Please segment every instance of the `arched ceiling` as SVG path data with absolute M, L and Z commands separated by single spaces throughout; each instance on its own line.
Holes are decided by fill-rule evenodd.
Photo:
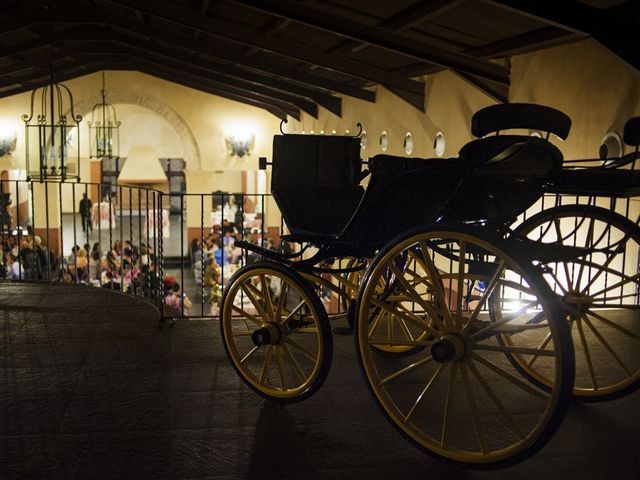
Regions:
M 101 70 L 136 70 L 213 94 L 260 107 L 281 118 L 299 118 L 302 111 L 316 117 L 319 106 L 340 116 L 342 95 L 374 102 L 376 85 L 381 85 L 418 109 L 425 110 L 422 76 L 448 68 L 499 101 L 507 101 L 509 82 L 509 57 L 592 36 L 636 68 L 640 68 L 640 51 L 636 47 L 635 33 L 640 17 L 640 2 L 629 0 L 511 0 L 395 0 L 391 2 L 365 0 L 4 0 L 0 20 L 0 97 L 28 91 L 48 83 L 52 69 L 57 82 Z

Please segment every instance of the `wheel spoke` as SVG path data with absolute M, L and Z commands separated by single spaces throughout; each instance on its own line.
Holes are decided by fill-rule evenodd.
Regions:
M 405 309 L 401 305 L 397 305 L 398 311 L 383 301 L 379 300 L 375 298 L 371 298 L 370 301 L 373 305 L 377 306 L 386 311 L 417 326 L 430 332 L 435 336 L 440 337 L 441 333 L 438 331 L 433 329 L 430 324 L 426 322 L 409 311 L 400 311 L 399 309 Z
M 584 333 L 581 319 L 577 318 L 575 321 L 576 326 L 579 333 L 579 337 L 582 345 L 584 354 L 592 384 L 595 390 L 599 389 L 592 360 L 590 351 Z
M 443 289 L 440 279 L 440 276 L 438 270 L 429 255 L 428 248 L 429 248 L 425 241 L 421 241 L 419 245 L 422 257 L 427 267 L 427 272 L 431 275 L 433 292 L 445 323 L 450 329 L 453 329 L 453 320 L 451 314 Z
M 582 319 L 596 337 L 612 356 L 616 362 L 630 378 L 633 374 L 629 368 L 627 367 L 619 356 L 611 346 L 589 320 L 586 315 L 583 315 Z
M 452 414 L 455 396 L 454 392 L 456 383 L 457 366 L 457 362 L 450 362 L 450 372 L 448 389 L 446 398 L 446 402 L 443 417 L 442 429 L 440 443 L 440 448 L 445 448 L 449 419 L 449 415 Z
M 588 314 L 598 320 L 612 328 L 613 328 L 627 336 L 628 336 L 636 340 L 640 340 L 640 335 L 636 334 L 633 332 L 623 327 L 595 312 L 591 310 L 589 310 Z
M 276 346 L 276 358 L 278 369 L 281 387 L 282 391 L 287 391 L 287 384 L 285 371 L 283 359 L 283 351 L 280 346 Z
M 513 346 L 482 344 L 478 343 L 472 346 L 473 350 L 488 351 L 493 351 L 508 354 L 516 354 L 531 355 L 547 357 L 551 357 L 555 356 L 555 351 L 551 350 L 546 350 L 535 348 Z
M 284 342 L 290 345 L 298 350 L 303 353 L 304 357 L 305 356 L 313 362 L 315 363 L 317 359 L 316 355 L 315 355 L 310 351 L 293 340 L 289 337 L 284 338 Z
M 509 381 L 522 390 L 538 398 L 545 400 L 547 398 L 544 392 L 538 390 L 511 374 L 492 362 L 471 351 L 470 356 L 476 361 Z
M 596 273 L 587 283 L 587 284 L 581 291 L 582 294 L 586 294 L 589 289 L 601 275 L 604 271 L 608 269 L 609 264 L 613 261 L 618 254 L 614 252 L 607 256 L 607 260 L 603 264 L 599 266 L 599 270 Z
M 392 374 L 382 379 L 378 384 L 382 386 L 406 374 L 411 372 L 420 366 L 424 365 L 433 360 L 433 356 L 429 355 L 427 357 L 411 364 Z
M 285 342 L 281 346 L 284 351 L 289 359 L 292 365 L 294 371 L 298 379 L 301 384 L 305 382 L 305 376 L 303 371 L 298 362 L 295 358 L 289 347 Z
M 549 332 L 545 337 L 542 342 L 538 345 L 537 349 L 543 350 L 552 338 L 551 332 Z M 532 355 L 527 365 L 532 367 L 533 363 L 540 357 L 538 355 Z
M 585 247 L 592 251 L 593 247 L 592 241 L 593 242 L 594 225 L 595 219 L 591 217 L 585 241 Z M 579 288 L 584 270 L 584 262 L 580 266 L 577 278 L 575 284 L 576 289 L 580 289 Z
M 263 296 L 265 303 L 265 308 L 268 315 L 275 320 L 274 309 L 273 302 L 271 296 L 271 292 L 265 275 L 264 274 L 259 277 L 260 278 L 261 290 L 263 292 Z
M 508 315 L 503 316 L 500 320 L 491 323 L 478 331 L 471 334 L 471 338 L 483 338 L 487 336 L 487 334 L 495 330 L 499 327 L 508 323 L 516 319 L 530 308 L 538 304 L 537 300 L 535 300 L 525 304 L 515 311 Z M 539 323 L 540 319 L 546 316 L 542 310 L 532 317 L 527 323 Z
M 282 282 L 281 290 L 274 316 L 274 322 L 278 322 L 282 315 L 283 310 L 286 303 L 286 297 L 288 292 L 289 284 L 286 282 Z
M 302 300 L 290 313 L 289 311 L 287 315 L 281 322 L 280 320 L 279 324 L 282 325 L 286 323 L 290 320 L 291 320 L 294 315 L 304 306 L 305 306 L 305 300 Z M 287 312 L 286 308 L 284 312 Z
M 466 242 L 460 241 L 460 246 L 458 266 L 457 290 L 456 301 L 456 319 L 455 323 L 458 327 L 462 325 L 462 309 L 463 291 L 465 268 L 466 246 Z M 450 290 L 454 290 L 452 286 L 450 286 Z
M 242 290 L 249 299 L 258 313 L 262 318 L 264 322 L 268 321 L 268 317 L 264 309 L 257 298 L 255 297 L 253 291 L 252 293 L 253 286 L 244 282 L 241 286 Z M 260 295 L 260 291 L 254 290 L 259 295 Z
M 442 329 L 439 312 L 428 303 L 422 297 L 409 283 L 394 263 L 390 267 L 396 277 L 404 287 L 409 295 L 410 300 L 419 304 L 431 317 L 440 329 Z M 432 283 L 438 279 L 432 279 Z
M 263 323 L 263 322 L 258 319 L 258 318 L 254 316 L 234 305 L 232 305 L 232 312 L 235 312 L 240 314 L 243 318 L 251 321 L 257 325 L 262 327 Z
M 263 363 L 259 379 L 259 383 L 261 384 L 265 384 L 266 377 L 268 373 L 269 365 L 270 365 L 273 352 L 273 345 L 270 344 L 267 349 L 264 362 Z
M 407 413 L 404 417 L 404 422 L 407 423 L 410 419 L 419 404 L 426 394 L 435 383 L 440 376 L 444 369 L 444 362 L 438 368 L 424 388 L 416 398 L 413 404 Z
M 232 337 L 249 336 L 253 335 L 253 331 L 249 330 L 245 330 L 247 331 L 233 331 L 231 334 Z
M 259 347 L 258 346 L 254 346 L 240 361 L 241 364 L 245 363 L 248 360 L 259 350 Z
M 466 367 L 465 362 L 460 362 L 460 369 L 464 387 L 469 405 L 476 435 L 478 439 L 481 451 L 484 455 L 488 451 L 486 438 L 478 412 L 476 401 L 472 388 L 470 384 Z
M 609 291 L 625 286 L 627 284 L 631 283 L 636 285 L 637 288 L 639 283 L 640 277 L 640 273 L 634 275 L 629 277 L 620 272 L 612 272 L 615 273 L 623 279 L 614 284 L 606 286 L 606 287 L 590 295 L 593 299 Z M 635 292 L 630 296 L 635 296 L 636 294 Z
M 471 323 L 476 320 L 483 306 L 487 301 L 489 297 L 493 292 L 506 268 L 506 263 L 503 261 L 501 261 L 492 277 L 487 285 L 484 292 L 472 314 L 463 327 L 463 331 L 470 327 Z
M 526 437 L 515 421 L 513 417 L 506 408 L 499 397 L 484 379 L 471 359 L 468 359 L 464 361 L 467 362 L 468 366 L 472 373 L 481 385 L 488 396 L 490 397 L 494 404 L 505 419 L 506 424 L 510 429 L 514 433 L 522 440 Z

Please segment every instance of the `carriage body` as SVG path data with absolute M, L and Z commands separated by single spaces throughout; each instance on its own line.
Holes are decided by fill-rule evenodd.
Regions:
M 344 312 L 354 325 L 358 355 L 371 393 L 387 417 L 413 444 L 441 458 L 472 464 L 514 463 L 536 452 L 556 430 L 574 392 L 575 362 L 571 329 L 578 323 L 584 345 L 583 316 L 615 324 L 581 284 L 555 294 L 550 286 L 563 270 L 578 269 L 590 283 L 595 263 L 590 255 L 605 253 L 604 276 L 616 273 L 610 257 L 618 255 L 629 239 L 640 241 L 640 232 L 603 246 L 567 240 L 563 235 L 545 237 L 552 227 L 575 220 L 574 213 L 555 208 L 516 231 L 509 226 L 547 191 L 565 192 L 575 176 L 588 177 L 580 170 L 564 170 L 562 153 L 548 140 L 551 133 L 563 139 L 569 134 L 571 119 L 557 110 L 536 105 L 516 104 L 488 107 L 473 115 L 471 132 L 478 138 L 464 146 L 456 159 L 424 159 L 378 155 L 362 162 L 358 137 L 283 135 L 274 137 L 271 191 L 290 233 L 281 238 L 305 246 L 298 252 L 286 255 L 242 242 L 242 246 L 270 260 L 240 269 L 225 290 L 221 305 L 221 329 L 229 359 L 246 384 L 269 400 L 290 402 L 304 400 L 316 392 L 330 371 L 332 345 L 330 319 L 317 291 L 329 288 L 341 298 Z M 640 358 L 623 380 L 606 387 L 585 388 L 585 397 L 615 396 L 640 384 Z M 588 211 L 579 228 L 594 226 L 602 212 Z M 500 134 L 511 128 L 546 132 L 545 138 L 522 133 Z M 638 276 L 620 275 L 620 281 L 638 285 Z M 640 331 L 624 328 L 632 342 L 637 342 Z M 457 394 L 466 399 L 452 407 Z M 622 231 L 629 225 L 613 221 Z M 584 277 L 567 273 L 566 280 Z M 589 188 L 589 180 L 583 180 L 580 188 Z M 524 418 L 519 409 L 527 405 Z

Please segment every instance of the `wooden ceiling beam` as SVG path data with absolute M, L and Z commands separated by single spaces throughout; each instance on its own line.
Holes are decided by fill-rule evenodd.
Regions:
M 316 65 L 351 76 L 387 86 L 392 86 L 402 93 L 402 98 L 418 108 L 423 108 L 424 98 L 424 84 L 398 75 L 391 74 L 372 66 L 326 54 L 320 51 L 315 51 L 301 48 L 296 44 L 278 38 L 268 37 L 252 29 L 238 25 L 233 25 L 213 19 L 205 19 L 195 16 L 191 11 L 166 0 L 139 0 L 135 2 L 130 2 L 122 0 L 103 0 L 106 2 L 144 11 L 148 14 L 180 25 L 199 29 L 209 34 L 236 43 L 257 48 L 289 58 Z
M 229 0 L 235 3 L 273 15 L 285 18 L 346 38 L 354 40 L 422 61 L 466 72 L 498 83 L 509 84 L 509 72 L 508 68 L 481 60 L 473 57 L 431 45 L 421 45 L 412 40 L 380 28 L 356 24 L 346 19 L 328 14 L 288 0 Z
M 295 96 L 275 90 L 269 89 L 261 85 L 239 80 L 232 81 L 210 70 L 181 61 L 177 60 L 165 55 L 159 56 L 154 53 L 148 53 L 143 49 L 126 46 L 121 46 L 118 53 L 124 54 L 141 62 L 150 71 L 158 70 L 165 73 L 170 68 L 175 73 L 180 72 L 195 82 L 223 91 L 227 91 L 239 95 L 245 95 L 250 94 L 276 105 L 280 102 L 290 104 L 318 119 L 318 109 L 317 104 L 304 98 Z
M 107 18 L 109 25 L 126 34 L 134 33 L 146 36 L 155 41 L 188 51 L 191 51 L 203 56 L 214 59 L 222 60 L 233 65 L 250 69 L 279 77 L 284 80 L 291 80 L 315 89 L 334 92 L 371 102 L 375 102 L 375 92 L 317 75 L 274 64 L 264 60 L 248 57 L 236 49 L 221 48 L 217 42 L 210 40 L 194 43 L 191 38 L 177 34 L 167 36 L 165 31 L 159 28 L 140 24 L 115 15 Z
M 164 72 L 154 72 L 146 71 L 146 67 L 138 67 L 132 66 L 132 68 L 152 76 L 156 76 L 167 81 L 208 93 L 249 105 L 264 109 L 278 118 L 285 121 L 288 115 L 300 121 L 300 111 L 288 107 L 284 108 L 280 106 L 271 103 L 226 91 L 219 90 L 215 88 L 197 83 L 185 78 L 179 74 L 171 74 Z
M 220 49 L 218 43 L 212 40 L 194 42 L 193 37 L 175 32 L 170 36 L 166 35 L 166 30 L 113 14 L 88 10 L 84 10 L 84 16 L 81 21 L 75 22 L 79 25 L 56 32 L 53 38 L 54 48 L 59 41 L 76 38 L 81 39 L 85 36 L 89 35 L 89 31 L 96 27 L 84 28 L 93 25 L 108 25 L 126 34 L 135 34 L 153 41 L 171 45 L 176 48 L 183 49 L 186 55 L 193 52 L 215 59 L 223 60 L 235 66 L 240 66 L 279 77 L 284 81 L 290 80 L 322 92 L 334 92 L 371 102 L 375 102 L 375 92 L 342 82 L 317 75 L 277 65 L 264 60 L 246 57 L 241 51 L 226 48 Z M 48 39 L 41 38 L 3 48 L 0 57 L 8 57 L 23 54 L 33 49 L 49 45 Z M 29 17 L 31 26 L 47 22 L 49 17 L 41 11 Z M 337 114 L 335 102 L 329 102 L 327 108 Z
M 432 19 L 451 9 L 452 9 L 469 0 L 431 0 L 427 1 L 418 1 L 414 4 L 398 12 L 389 18 L 379 23 L 377 27 L 392 30 L 409 29 L 419 24 Z
M 188 87 L 250 105 L 265 109 L 279 118 L 284 119 L 289 115 L 300 120 L 300 111 L 288 103 L 275 100 L 269 100 L 247 92 L 235 91 L 206 84 L 179 70 L 164 68 L 160 71 L 157 66 L 130 55 L 106 52 L 96 55 L 100 51 L 94 50 L 86 55 L 79 55 L 73 60 L 68 58 L 63 61 L 54 64 L 55 80 L 61 82 L 102 70 L 135 70 L 173 82 Z M 49 82 L 48 63 L 34 66 L 38 71 L 0 82 L 0 97 L 8 96 L 42 87 Z M 3 86 L 19 84 L 21 86 L 8 90 L 2 91 Z
M 376 26 L 383 29 L 396 31 L 409 29 L 414 26 L 436 17 L 442 13 L 455 7 L 468 0 L 430 0 L 428 1 L 418 1 L 414 4 L 398 12 L 387 19 L 380 21 Z M 352 40 L 345 40 L 325 51 L 328 53 L 336 53 L 349 50 L 354 51 L 360 51 L 368 47 L 368 45 Z
M 289 98 L 300 97 L 299 107 L 313 116 L 317 116 L 317 106 L 311 104 L 309 100 L 318 104 L 337 115 L 341 116 L 341 99 L 323 92 L 272 77 L 242 69 L 226 63 L 222 64 L 185 54 L 184 50 L 162 47 L 150 42 L 141 41 L 137 37 L 117 32 L 112 32 L 100 28 L 78 31 L 71 37 L 82 42 L 78 45 L 68 46 L 63 42 L 59 40 L 59 49 L 52 54 L 46 53 L 18 62 L 0 68 L 0 75 L 6 75 L 12 72 L 30 68 L 35 63 L 45 62 L 49 59 L 56 60 L 67 56 L 85 52 L 95 46 L 109 52 L 108 46 L 111 45 L 111 50 L 121 44 L 129 48 L 130 53 L 143 56 L 151 51 L 161 62 L 167 60 L 181 63 L 188 68 L 196 68 L 208 76 L 208 78 L 222 83 L 243 84 L 249 89 L 252 83 L 259 89 L 270 89 L 276 96 L 285 94 Z
M 483 0 L 483 1 L 537 20 L 556 27 L 570 31 L 578 35 L 590 35 L 595 39 L 636 69 L 640 70 L 640 50 L 637 46 L 637 37 L 638 23 L 604 9 L 600 9 L 574 0 L 564 0 L 560 9 L 557 2 L 552 0 Z

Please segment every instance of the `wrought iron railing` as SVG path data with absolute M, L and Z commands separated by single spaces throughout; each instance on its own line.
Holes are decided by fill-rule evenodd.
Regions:
M 0 237 L 3 253 L 0 263 L 0 278 L 11 281 L 59 282 L 107 288 L 145 299 L 157 307 L 163 317 L 217 317 L 219 300 L 222 290 L 236 270 L 242 266 L 260 260 L 259 256 L 234 247 L 235 240 L 241 239 L 276 249 L 286 248 L 279 238 L 285 227 L 277 206 L 268 194 L 224 193 L 196 194 L 168 194 L 152 189 L 133 186 L 10 180 L 3 180 L 0 198 Z M 590 197 L 546 195 L 515 222 L 514 227 L 537 212 L 563 205 L 592 205 L 613 211 L 637 225 L 639 208 L 633 200 Z M 639 252 L 624 252 L 621 257 L 623 273 L 633 279 L 638 271 L 628 260 L 628 255 L 640 260 Z M 628 285 L 617 294 L 605 292 L 609 297 L 637 301 L 640 292 L 630 292 Z M 177 212 L 171 213 L 170 204 L 181 205 Z M 575 230 L 585 230 L 588 225 L 577 224 Z M 607 272 L 598 281 L 608 283 Z M 180 290 L 172 292 L 178 282 Z M 561 221 L 577 221 L 572 217 Z M 567 240 L 575 243 L 577 236 Z

